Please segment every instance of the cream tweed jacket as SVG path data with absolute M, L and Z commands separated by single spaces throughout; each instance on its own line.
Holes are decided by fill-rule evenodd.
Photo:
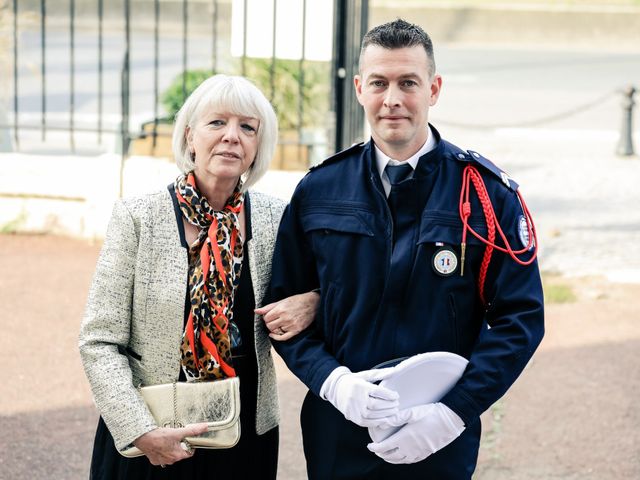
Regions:
M 141 435 L 155 428 L 155 423 L 136 387 L 177 381 L 180 370 L 180 346 L 183 330 L 185 300 L 188 272 L 188 261 L 185 248 L 181 245 L 175 212 L 170 194 L 166 189 L 158 193 L 116 201 L 89 294 L 79 338 L 80 355 L 97 407 L 114 439 L 116 448 L 123 449 Z M 270 278 L 272 256 L 278 226 L 285 205 L 284 201 L 252 191 L 250 195 L 252 239 L 247 242 L 250 269 L 256 305 L 260 305 Z M 255 344 L 258 366 L 256 429 L 259 435 L 278 425 L 279 416 L 276 379 L 267 330 L 257 315 L 254 322 Z M 256 388 L 241 383 L 241 388 Z

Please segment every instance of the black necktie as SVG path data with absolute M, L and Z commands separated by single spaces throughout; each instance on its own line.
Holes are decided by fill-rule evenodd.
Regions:
M 416 215 L 414 206 L 415 198 L 415 181 L 406 181 L 413 174 L 413 168 L 405 162 L 399 165 L 387 165 L 385 170 L 391 184 L 391 188 L 387 199 L 392 221 L 392 246 L 390 268 L 387 287 L 385 289 L 387 299 L 391 302 L 397 302 L 404 298 L 403 289 L 406 285 L 411 272 L 411 267 L 414 255 Z
M 398 184 L 409 177 L 413 171 L 412 166 L 406 163 L 403 163 L 399 165 L 393 165 L 389 164 L 385 167 L 385 171 L 390 181 L 392 187 Z
M 392 165 L 388 164 L 385 168 L 385 172 L 386 172 L 391 184 L 391 189 L 387 200 L 392 218 L 393 224 L 393 235 L 392 239 L 394 246 L 399 230 L 404 227 L 399 224 L 398 212 L 401 207 L 402 202 L 400 199 L 399 184 L 410 176 L 413 172 L 413 168 L 407 162 L 399 165 Z

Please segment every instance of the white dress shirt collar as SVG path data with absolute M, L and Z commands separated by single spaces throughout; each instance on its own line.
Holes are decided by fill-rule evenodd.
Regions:
M 381 151 L 374 143 L 376 163 L 378 170 L 386 196 L 388 196 L 391 188 L 391 184 L 385 171 L 387 164 L 398 165 L 405 163 L 409 163 L 414 171 L 418 162 L 421 157 L 436 147 L 435 136 L 430 128 L 427 140 L 417 152 L 405 161 L 399 161 L 391 158 Z

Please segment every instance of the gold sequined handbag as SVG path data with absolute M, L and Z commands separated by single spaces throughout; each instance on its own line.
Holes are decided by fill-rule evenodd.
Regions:
M 240 438 L 240 401 L 239 380 L 238 376 L 214 381 L 192 382 L 178 382 L 149 386 L 140 388 L 141 393 L 158 426 L 177 428 L 196 423 L 209 423 L 208 431 L 201 435 L 193 437 L 187 437 L 183 440 L 193 448 L 217 449 L 230 448 L 237 444 Z M 136 446 L 119 451 L 124 457 L 135 457 L 144 455 Z

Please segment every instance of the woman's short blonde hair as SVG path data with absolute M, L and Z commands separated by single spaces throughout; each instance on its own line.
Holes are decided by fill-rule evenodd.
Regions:
M 252 83 L 244 77 L 220 74 L 210 77 L 199 85 L 186 100 L 176 115 L 172 143 L 173 153 L 179 168 L 184 174 L 194 170 L 195 166 L 186 138 L 187 128 L 194 128 L 205 108 L 242 116 L 253 117 L 259 119 L 259 125 L 257 134 L 258 144 L 256 156 L 253 163 L 249 169 L 243 176 L 243 190 L 247 189 L 258 181 L 266 172 L 276 147 L 278 132 L 277 117 L 271 104 L 260 90 Z

